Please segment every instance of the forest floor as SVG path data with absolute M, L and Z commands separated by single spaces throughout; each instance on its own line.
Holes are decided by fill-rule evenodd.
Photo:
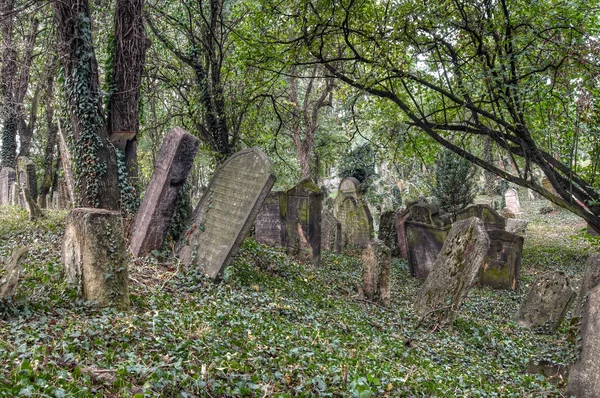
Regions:
M 215 284 L 197 272 L 183 272 L 176 263 L 152 258 L 130 264 L 131 311 L 98 310 L 77 299 L 75 291 L 65 284 L 60 258 L 65 212 L 53 211 L 36 224 L 29 222 L 24 211 L 10 207 L 0 208 L 0 257 L 7 258 L 15 247 L 26 246 L 30 249 L 16 297 L 10 302 L 0 303 L 0 397 L 26 396 L 61 397 L 69 396 L 130 397 L 316 396 L 539 397 L 563 397 L 566 380 L 561 374 L 550 378 L 526 372 L 529 361 L 546 361 L 566 365 L 572 361 L 575 354 L 569 339 L 569 313 L 558 331 L 548 336 L 518 327 L 512 320 L 527 290 L 538 275 L 547 270 L 566 270 L 578 287 L 590 248 L 599 244 L 583 237 L 584 222 L 563 210 L 540 216 L 538 209 L 548 202 L 524 203 L 529 224 L 523 255 L 520 291 L 514 292 L 473 288 L 452 330 L 430 331 L 430 326 L 421 324 L 412 311 L 412 299 L 422 282 L 411 277 L 403 260 L 393 261 L 391 308 L 385 308 L 358 300 L 356 285 L 361 279 L 361 267 L 358 256 L 325 254 L 320 268 L 299 264 L 279 251 L 267 248 L 248 238 L 220 284 Z

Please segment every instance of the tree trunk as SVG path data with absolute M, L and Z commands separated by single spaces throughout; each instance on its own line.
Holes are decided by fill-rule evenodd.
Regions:
M 0 88 L 2 99 L 2 118 L 3 122 L 2 133 L 2 151 L 1 155 L 2 167 L 10 167 L 14 168 L 16 163 L 16 139 L 18 118 L 16 109 L 14 92 L 17 69 L 17 53 L 14 47 L 13 39 L 14 11 L 14 4 L 13 0 L 0 0 L 0 13 L 2 16 L 0 20 L 0 32 L 2 36 L 2 75 L 0 83 Z
M 45 113 L 47 136 L 47 142 L 44 154 L 44 174 L 39 199 L 40 208 L 45 208 L 49 205 L 46 201 L 46 197 L 52 187 L 53 167 L 53 162 L 55 151 L 58 126 L 53 121 L 54 115 L 53 99 L 54 93 L 54 74 L 57 64 L 56 59 L 53 57 L 48 61 L 46 75 L 46 90 L 44 99 L 45 103 Z

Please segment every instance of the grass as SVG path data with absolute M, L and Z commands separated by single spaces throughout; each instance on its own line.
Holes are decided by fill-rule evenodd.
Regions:
M 357 300 L 356 286 L 361 278 L 361 266 L 357 256 L 325 254 L 320 268 L 298 263 L 278 250 L 267 248 L 248 238 L 220 284 L 214 284 L 198 273 L 180 271 L 178 264 L 153 258 L 130 263 L 132 309 L 128 313 L 95 308 L 77 299 L 75 291 L 64 283 L 60 254 L 65 212 L 53 212 L 36 224 L 29 222 L 24 211 L 10 207 L 0 208 L 0 257 L 8 258 L 14 248 L 26 244 L 30 249 L 17 296 L 12 301 L 0 303 L 0 396 L 97 397 L 164 396 L 169 397 L 222 396 L 277 397 L 298 396 L 559 397 L 564 394 L 565 380 L 558 376 L 551 379 L 525 372 L 529 361 L 543 359 L 566 365 L 573 360 L 572 344 L 568 342 L 568 320 L 553 335 L 542 335 L 517 327 L 512 319 L 529 286 L 538 274 L 548 270 L 566 270 L 577 285 L 592 243 L 579 233 L 585 224 L 567 212 L 537 215 L 538 203 L 531 203 L 527 218 L 531 220 L 523 254 L 521 292 L 511 292 L 477 288 L 473 289 L 452 330 L 433 331 L 420 323 L 411 310 L 412 300 L 421 283 L 409 275 L 405 261 L 393 261 L 392 306 L 388 309 Z

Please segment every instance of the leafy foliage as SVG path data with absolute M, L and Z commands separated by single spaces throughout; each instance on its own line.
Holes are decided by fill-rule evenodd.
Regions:
M 435 164 L 435 184 L 432 191 L 442 209 L 454 215 L 460 210 L 472 203 L 476 195 L 476 180 L 475 182 L 476 171 L 475 167 L 467 160 L 458 156 L 449 150 L 442 150 L 438 159 Z
M 340 178 L 353 177 L 357 179 L 361 184 L 363 191 L 367 191 L 372 183 L 377 174 L 375 170 L 375 153 L 368 143 L 366 143 L 352 149 L 340 160 L 338 168 L 338 174 Z

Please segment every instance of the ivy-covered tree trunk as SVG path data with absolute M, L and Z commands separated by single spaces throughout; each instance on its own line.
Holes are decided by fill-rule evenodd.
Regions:
M 115 149 L 110 141 L 103 110 L 99 86 L 98 70 L 92 40 L 91 22 L 87 0 L 62 0 L 54 3 L 58 48 L 65 76 L 65 89 L 69 110 L 74 147 L 74 159 L 78 186 L 80 190 L 81 204 L 85 207 L 95 207 L 109 209 L 118 209 L 120 205 L 120 194 L 118 180 L 118 172 Z
M 56 70 L 57 62 L 56 57 L 51 57 L 47 63 L 46 80 L 46 90 L 44 95 L 46 128 L 47 134 L 47 140 L 44 155 L 44 176 L 42 181 L 42 185 L 39 198 L 39 203 L 41 208 L 45 208 L 49 205 L 46 202 L 46 197 L 52 187 L 53 173 L 53 163 L 57 138 L 58 127 L 54 121 L 54 108 L 53 104 L 54 96 L 54 85 L 55 75 L 52 71 Z
M 14 4 L 13 0 L 0 0 L 0 13 L 3 17 L 0 20 L 0 32 L 2 36 L 2 65 L 0 87 L 0 93 L 2 97 L 2 112 L 1 117 L 3 122 L 2 131 L 2 151 L 1 155 L 2 167 L 15 167 L 16 155 L 16 144 L 17 124 L 18 120 L 14 92 L 17 69 L 17 53 L 13 41 L 14 11 Z

